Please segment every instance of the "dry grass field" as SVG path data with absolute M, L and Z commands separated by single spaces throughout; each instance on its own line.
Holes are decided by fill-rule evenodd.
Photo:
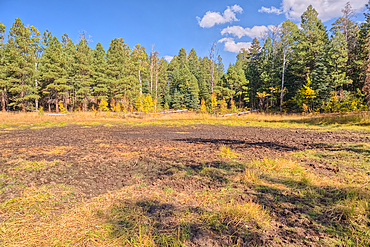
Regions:
M 366 113 L 342 115 L 279 115 L 257 114 L 223 118 L 193 113 L 165 115 L 127 116 L 110 113 L 77 113 L 60 116 L 39 115 L 35 113 L 19 114 L 0 113 L 0 246 L 370 246 L 370 115 Z

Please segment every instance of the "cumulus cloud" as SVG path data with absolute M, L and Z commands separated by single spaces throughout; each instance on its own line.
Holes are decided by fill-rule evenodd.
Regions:
M 215 12 L 209 11 L 202 17 L 204 18 L 196 17 L 200 26 L 203 28 L 208 28 L 212 27 L 217 24 L 221 24 L 239 20 L 236 17 L 236 13 L 240 13 L 244 10 L 238 5 L 233 5 L 235 6 L 228 6 L 226 10 L 225 10 L 223 14 L 218 13 L 220 12 Z
M 171 60 L 173 59 L 173 56 L 165 55 L 164 58 L 168 63 L 172 61 Z
M 277 8 L 273 6 L 269 8 L 264 7 L 260 7 L 262 8 L 258 10 L 258 12 L 271 14 L 272 13 L 279 15 L 283 13 L 283 11 L 282 10 Z
M 218 43 L 224 43 L 225 45 L 224 50 L 227 51 L 237 53 L 243 48 L 245 49 L 249 49 L 251 47 L 252 43 L 250 42 L 240 42 L 236 43 L 233 38 L 223 38 L 218 41 Z
M 280 10 L 273 6 L 270 8 L 262 7 L 259 12 L 273 13 L 277 14 L 284 13 L 286 17 L 294 20 L 300 20 L 300 17 L 310 4 L 314 7 L 319 14 L 319 18 L 324 22 L 342 15 L 341 11 L 344 7 L 348 0 L 312 0 L 308 2 L 307 0 L 282 0 L 281 6 Z M 350 3 L 354 10 L 361 11 L 365 6 L 368 0 L 352 0 Z
M 261 34 L 268 32 L 268 30 L 272 28 L 272 26 L 267 27 L 265 26 L 255 26 L 251 28 L 244 28 L 240 26 L 230 26 L 228 27 L 223 29 L 221 32 L 222 35 L 229 34 L 236 36 L 239 38 L 244 37 L 242 36 L 247 36 L 252 38 L 261 36 Z

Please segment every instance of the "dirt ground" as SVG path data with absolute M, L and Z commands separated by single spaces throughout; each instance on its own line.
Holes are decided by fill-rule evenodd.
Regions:
M 266 187 L 256 187 L 246 184 L 233 184 L 226 173 L 216 173 L 203 179 L 199 179 L 192 175 L 199 174 L 204 167 L 228 170 L 229 160 L 220 156 L 219 151 L 222 146 L 227 146 L 240 156 L 233 158 L 234 162 L 244 163 L 267 158 L 271 159 L 291 157 L 291 153 L 297 153 L 308 149 L 333 150 L 338 143 L 370 143 L 370 133 L 341 131 L 331 132 L 322 132 L 300 129 L 277 129 L 258 127 L 236 127 L 216 125 L 168 126 L 114 126 L 92 125 L 69 125 L 60 127 L 40 128 L 27 128 L 0 133 L 0 174 L 5 174 L 0 184 L 0 203 L 21 196 L 23 188 L 31 186 L 53 185 L 60 184 L 73 187 L 78 193 L 78 200 L 87 200 L 111 191 L 119 190 L 125 187 L 145 183 L 150 194 L 150 188 L 170 189 L 186 194 L 192 194 L 206 190 L 217 191 L 229 185 L 237 187 L 241 192 L 233 199 L 241 203 L 251 201 L 262 205 L 268 210 L 272 218 L 271 228 L 263 231 L 253 231 L 241 234 L 232 227 L 222 230 L 194 225 L 190 227 L 190 231 L 186 246 L 228 246 L 237 243 L 242 246 L 257 245 L 261 246 L 292 245 L 322 246 L 320 239 L 330 238 L 330 233 L 322 230 L 319 226 L 326 226 L 330 220 L 324 216 L 309 216 L 310 208 L 314 208 L 316 203 L 327 205 L 325 197 L 316 202 L 309 202 L 293 194 Z M 324 160 L 303 159 L 295 158 L 308 169 L 323 176 L 335 176 L 338 171 L 356 169 L 338 164 L 334 167 Z M 176 204 L 155 204 L 145 213 L 157 220 L 163 229 L 170 228 L 165 212 L 176 209 Z M 233 174 L 243 173 L 245 169 L 233 167 Z M 188 207 L 192 210 L 206 210 L 190 203 Z M 181 177 L 177 176 L 182 170 L 190 175 Z M 32 161 L 44 167 L 35 168 Z M 12 186 L 20 183 L 22 186 Z

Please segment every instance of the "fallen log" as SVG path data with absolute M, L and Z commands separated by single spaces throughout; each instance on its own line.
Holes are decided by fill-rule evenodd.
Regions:
M 238 116 L 251 113 L 253 112 L 257 112 L 257 110 L 251 110 L 253 111 L 248 111 L 235 113 L 220 115 L 217 116 L 220 117 L 224 117 L 231 116 L 235 115 Z

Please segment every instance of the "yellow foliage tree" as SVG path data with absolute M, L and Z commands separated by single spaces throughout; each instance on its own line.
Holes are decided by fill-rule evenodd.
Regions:
M 103 99 L 102 98 L 99 104 L 99 111 L 105 111 L 109 112 L 108 103 L 108 102 Z
M 111 102 L 110 106 L 111 104 L 111 110 L 112 112 L 116 112 L 116 102 L 112 97 Z
M 57 104 L 59 105 L 59 110 L 63 113 L 67 113 L 66 109 L 64 107 L 63 101 L 61 101 Z
M 312 79 L 308 76 L 307 77 L 307 81 L 305 85 L 300 89 L 297 92 L 294 98 L 292 98 L 296 101 L 297 105 L 301 107 L 304 111 L 305 112 L 311 112 L 313 109 L 313 100 L 316 96 L 315 94 L 315 90 L 311 87 L 312 83 Z
M 135 107 L 136 105 L 136 110 L 141 112 L 142 111 L 144 110 L 143 99 L 143 95 L 139 93 L 138 97 L 137 98 L 136 103 Z
M 202 98 L 201 100 L 200 113 L 207 113 L 207 108 L 205 102 L 206 101 Z
M 224 98 L 219 102 L 219 106 L 221 114 L 224 114 L 227 110 L 227 104 Z
M 211 96 L 211 104 L 212 112 L 216 113 L 217 102 L 217 98 L 214 92 L 213 92 Z
M 232 113 L 233 111 L 233 113 L 237 111 L 237 109 L 235 105 L 235 102 L 232 98 L 230 101 L 230 108 Z

